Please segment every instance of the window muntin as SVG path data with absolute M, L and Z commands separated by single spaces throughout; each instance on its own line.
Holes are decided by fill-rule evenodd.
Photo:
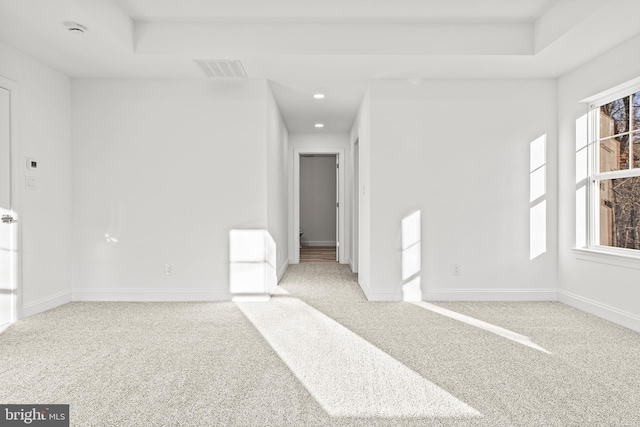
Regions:
M 591 220 L 590 245 L 614 250 L 635 251 L 640 250 L 640 91 L 593 107 L 590 114 L 591 128 L 591 161 L 590 176 L 591 190 L 590 204 Z

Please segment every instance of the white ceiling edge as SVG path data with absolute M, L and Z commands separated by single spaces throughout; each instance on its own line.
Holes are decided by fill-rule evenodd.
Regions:
M 533 0 L 524 3 L 538 7 L 538 16 L 496 18 L 494 22 L 462 26 L 451 17 L 423 25 L 415 25 L 422 17 L 407 18 L 407 25 L 399 25 L 402 19 L 396 17 L 387 22 L 379 17 L 361 16 L 357 25 L 347 26 L 345 18 L 332 23 L 323 18 L 306 17 L 312 25 L 295 21 L 293 15 L 268 18 L 221 18 L 214 22 L 183 22 L 178 15 L 170 22 L 136 22 L 120 4 L 139 0 L 26 0 L 18 2 L 0 0 L 0 39 L 16 48 L 73 78 L 136 78 L 201 79 L 206 78 L 194 63 L 195 59 L 224 57 L 239 60 L 244 64 L 249 79 L 266 79 L 274 83 L 274 95 L 290 130 L 296 132 L 317 132 L 308 125 L 320 120 L 328 124 L 322 132 L 348 132 L 368 82 L 374 79 L 490 79 L 557 78 L 591 60 L 640 32 L 632 16 L 640 16 L 640 1 L 634 0 Z M 61 23 L 71 19 L 89 26 L 89 31 L 82 37 L 68 38 Z M 176 1 L 140 0 L 148 6 L 177 7 Z M 322 104 L 315 103 L 311 94 L 321 90 L 329 94 Z M 167 29 L 172 27 L 186 30 L 172 40 Z M 341 30 L 341 37 L 327 36 L 333 27 Z M 289 20 L 281 31 L 275 23 L 278 19 Z M 463 2 L 497 3 L 492 0 L 459 0 Z M 241 26 L 229 25 L 234 19 L 244 20 Z M 217 50 L 211 40 L 225 40 Z M 184 0 L 195 8 L 196 0 Z M 258 0 L 237 0 L 251 3 Z

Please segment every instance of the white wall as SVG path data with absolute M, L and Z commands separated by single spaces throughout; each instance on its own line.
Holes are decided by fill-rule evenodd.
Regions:
M 23 318 L 70 301 L 71 297 L 70 265 L 71 207 L 70 124 L 70 80 L 64 75 L 0 42 L 0 75 L 17 82 L 18 110 L 17 148 L 18 152 L 13 174 L 18 183 L 19 222 L 21 233 L 22 279 L 22 297 L 21 310 Z M 27 173 L 24 166 L 24 157 L 35 157 L 38 162 L 38 170 Z M 24 190 L 25 175 L 36 177 L 38 190 Z
M 293 154 L 295 149 L 345 149 L 345 159 L 342 160 L 342 166 L 351 165 L 351 160 L 350 135 L 345 133 L 320 133 L 289 133 L 289 141 L 289 227 L 290 231 L 289 254 L 290 261 L 295 259 L 295 253 L 294 228 L 293 224 L 294 212 L 293 184 L 294 180 Z M 345 254 L 345 262 L 350 264 L 351 202 L 352 196 L 351 185 L 352 187 L 350 174 L 345 174 L 345 211 L 344 209 L 345 219 L 344 242 L 341 242 L 341 254 Z M 295 230 L 295 233 L 299 233 L 299 230 Z
M 288 173 L 287 169 L 288 161 L 288 132 L 269 85 L 267 91 L 267 208 L 268 230 L 276 243 L 277 251 L 276 257 L 278 281 L 281 279 L 288 265 L 288 246 L 289 238 L 288 215 Z
M 72 81 L 73 195 L 74 218 L 73 225 L 73 298 L 79 300 L 119 299 L 212 300 L 229 298 L 229 230 L 234 229 L 267 229 L 267 83 L 263 79 L 229 83 L 198 80 L 79 80 Z M 172 276 L 165 275 L 165 263 L 172 264 Z M 280 139 L 280 130 L 275 129 L 271 142 Z M 106 239 L 106 234 L 118 241 Z
M 371 90 L 369 86 L 364 96 L 353 126 L 350 136 L 350 153 L 354 152 L 354 145 L 357 141 L 359 148 L 358 187 L 359 196 L 353 199 L 359 203 L 357 224 L 358 228 L 358 252 L 358 282 L 367 295 L 371 295 L 370 289 L 371 241 L 371 200 L 370 196 L 371 170 Z M 352 169 L 356 169 L 352 163 Z
M 560 266 L 559 271 L 559 297 L 561 301 L 640 331 L 640 288 L 638 287 L 640 275 L 640 261 L 629 260 L 620 262 L 606 257 L 590 256 L 578 253 L 572 250 L 576 243 L 576 122 L 587 113 L 588 105 L 581 101 L 633 79 L 640 78 L 640 36 L 636 36 L 600 57 L 575 70 L 559 79 L 559 124 L 560 158 L 559 251 Z
M 421 86 L 404 81 L 374 80 L 371 85 L 370 166 L 370 285 L 365 291 L 371 300 L 395 300 L 403 298 L 402 245 L 402 219 L 419 209 L 421 213 L 421 235 L 422 249 L 420 275 L 423 298 L 433 300 L 555 300 L 557 266 L 556 139 L 556 83 L 552 80 L 485 80 L 425 81 Z M 547 141 L 547 251 L 539 257 L 530 260 L 529 148 L 531 142 L 546 134 Z M 462 275 L 452 276 L 452 264 L 460 265 Z
M 300 229 L 305 231 L 301 239 L 301 246 L 335 246 L 336 240 L 336 156 L 315 156 L 313 157 L 301 157 L 300 162 Z

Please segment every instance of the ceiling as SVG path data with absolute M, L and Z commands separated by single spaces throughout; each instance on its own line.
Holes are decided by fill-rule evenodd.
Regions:
M 370 79 L 404 79 L 410 84 L 418 84 L 425 79 L 498 78 L 555 78 L 588 61 L 639 33 L 640 0 L 325 0 L 321 2 L 306 0 L 0 0 L 0 39 L 74 78 L 207 78 L 193 60 L 200 59 L 232 59 L 241 61 L 249 77 L 269 79 L 289 132 L 348 132 Z M 66 21 L 80 22 L 89 29 L 84 35 L 71 35 L 62 24 Z M 313 93 L 323 93 L 327 96 L 320 101 L 312 98 Z M 321 130 L 313 127 L 318 121 L 326 125 Z

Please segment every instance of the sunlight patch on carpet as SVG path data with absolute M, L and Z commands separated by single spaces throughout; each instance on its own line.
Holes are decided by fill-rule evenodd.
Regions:
M 486 322 L 435 305 L 424 302 L 414 302 L 413 304 L 439 314 L 462 322 L 495 334 L 502 337 L 547 354 L 553 354 L 535 343 L 529 338 L 520 334 Z
M 474 409 L 340 324 L 297 298 L 275 297 L 268 303 L 237 303 L 240 309 L 328 414 L 335 417 L 477 417 L 483 415 Z

